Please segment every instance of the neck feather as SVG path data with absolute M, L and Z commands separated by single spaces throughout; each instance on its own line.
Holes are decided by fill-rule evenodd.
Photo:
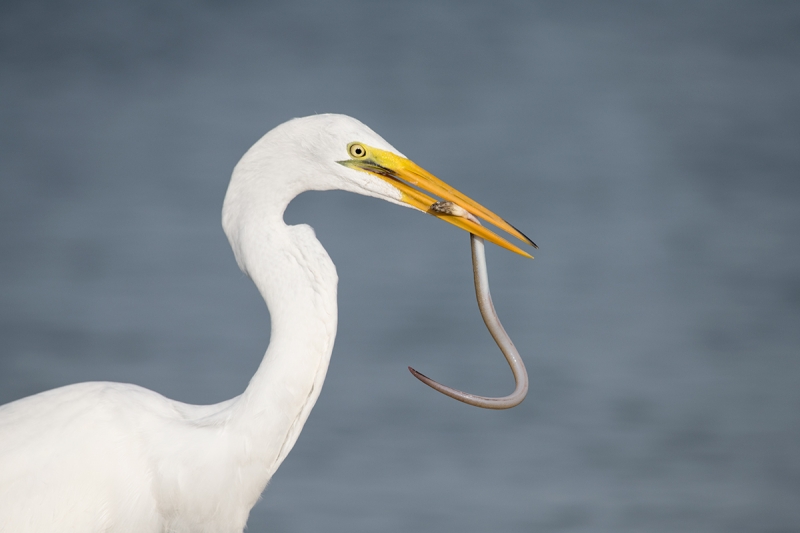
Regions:
M 250 480 L 255 500 L 295 443 L 320 393 L 330 359 L 337 327 L 337 311 L 336 296 L 338 279 L 334 265 L 308 225 L 288 226 L 282 220 L 283 208 L 277 216 L 266 214 L 245 224 L 234 245 L 239 263 L 257 286 L 269 309 L 271 320 L 270 344 L 260 365 L 245 391 L 231 407 L 229 428 L 242 437 L 243 457 L 241 475 Z

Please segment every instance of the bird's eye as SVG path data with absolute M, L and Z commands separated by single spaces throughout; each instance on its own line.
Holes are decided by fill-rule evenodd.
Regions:
M 355 158 L 362 158 L 366 156 L 366 150 L 363 145 L 356 143 L 352 143 L 348 149 L 350 155 Z

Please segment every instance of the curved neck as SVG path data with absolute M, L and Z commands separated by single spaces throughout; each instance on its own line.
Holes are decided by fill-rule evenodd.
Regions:
M 273 212 L 248 221 L 245 232 L 238 235 L 238 260 L 258 288 L 268 307 L 271 319 L 271 333 L 270 344 L 260 365 L 245 391 L 230 408 L 229 426 L 236 434 L 244 437 L 242 475 L 249 478 L 256 498 L 293 446 L 320 393 L 332 351 L 337 325 L 336 291 L 338 279 L 334 265 L 308 225 L 288 226 L 282 222 L 282 208 L 278 216 Z

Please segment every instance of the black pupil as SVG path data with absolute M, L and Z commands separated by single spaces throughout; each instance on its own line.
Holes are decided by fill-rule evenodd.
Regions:
M 355 154 L 360 156 L 361 154 L 362 156 L 362 149 L 360 147 L 356 147 L 355 150 Z

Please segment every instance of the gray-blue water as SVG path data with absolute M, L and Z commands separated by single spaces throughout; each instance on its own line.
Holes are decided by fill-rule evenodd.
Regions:
M 136 383 L 183 401 L 210 404 L 241 393 L 268 344 L 268 313 L 250 282 L 238 271 L 220 227 L 220 207 L 231 169 L 244 151 L 267 130 L 292 117 L 328 111 L 350 114 L 365 122 L 415 161 L 511 221 L 541 245 L 534 262 L 491 247 L 487 254 L 497 310 L 526 361 L 532 380 L 528 400 L 509 412 L 484 412 L 440 396 L 413 379 L 406 365 L 471 392 L 500 395 L 513 388 L 508 369 L 481 322 L 471 286 L 468 236 L 421 213 L 341 192 L 305 194 L 290 207 L 288 221 L 311 223 L 339 268 L 340 330 L 324 391 L 296 447 L 252 513 L 249 531 L 435 532 L 538 531 L 788 532 L 800 530 L 800 14 L 797 3 L 677 2 L 419 2 L 92 3 L 4 2 L 0 8 L 0 403 L 72 382 L 103 379 Z

